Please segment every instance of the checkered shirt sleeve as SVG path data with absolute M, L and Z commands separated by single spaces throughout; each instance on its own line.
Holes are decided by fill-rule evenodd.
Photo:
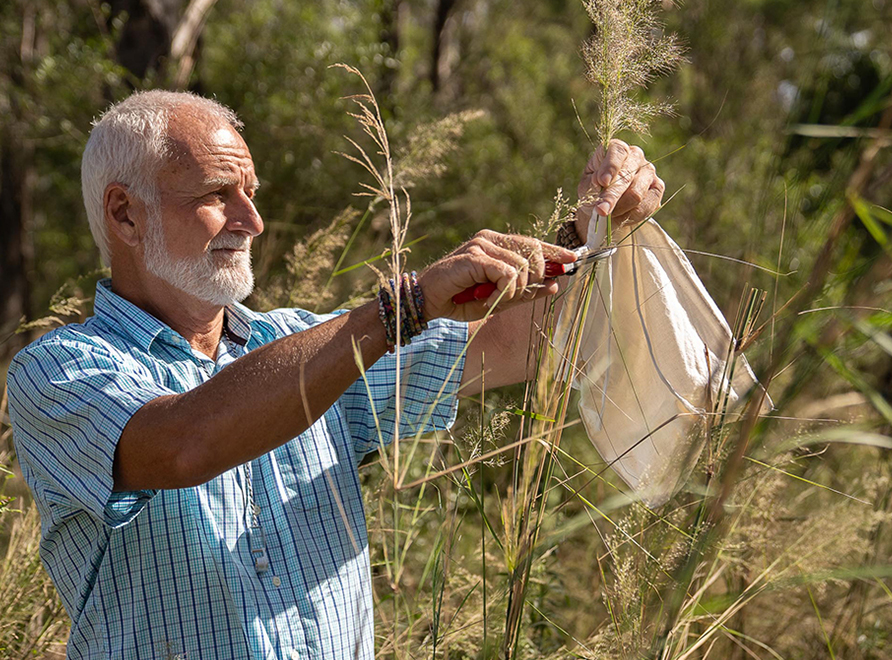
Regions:
M 111 528 L 128 523 L 154 495 L 156 491 L 138 491 L 113 494 L 113 462 L 116 445 L 128 421 L 147 401 L 172 392 L 157 384 L 144 366 L 97 343 L 65 341 L 47 337 L 17 354 L 9 370 L 9 412 L 16 429 L 17 450 L 21 453 L 23 469 L 28 469 L 44 500 L 55 503 L 54 512 L 60 517 L 81 509 Z

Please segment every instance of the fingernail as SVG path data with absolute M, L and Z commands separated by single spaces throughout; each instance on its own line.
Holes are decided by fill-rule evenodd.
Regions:
M 596 205 L 596 209 L 598 210 L 599 215 L 607 216 L 610 210 L 610 205 L 606 202 L 601 202 Z
M 603 173 L 599 178 L 599 182 L 602 186 L 606 186 L 610 184 L 611 179 L 610 175 L 607 173 Z

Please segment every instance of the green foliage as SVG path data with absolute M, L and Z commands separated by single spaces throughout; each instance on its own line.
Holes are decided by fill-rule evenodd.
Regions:
M 102 21 L 102 14 L 90 11 L 89 4 L 23 0 L 13 0 L 0 6 L 0 108 L 1 120 L 21 141 L 30 161 L 21 162 L 20 167 L 29 167 L 32 185 L 33 224 L 29 227 L 26 245 L 34 255 L 32 282 L 35 309 L 44 309 L 51 295 L 67 280 L 99 267 L 80 197 L 80 158 L 93 118 L 102 111 L 110 99 L 126 94 L 125 71 L 113 61 L 113 35 Z M 29 24 L 31 32 L 22 34 L 23 24 Z

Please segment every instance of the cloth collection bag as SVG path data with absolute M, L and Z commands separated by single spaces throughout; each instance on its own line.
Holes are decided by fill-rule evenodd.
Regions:
M 732 341 L 732 331 L 681 249 L 652 218 L 638 228 L 624 227 L 614 232 L 616 253 L 594 266 L 596 283 L 582 333 L 573 387 L 579 390 L 579 411 L 588 436 L 601 456 L 649 507 L 663 505 L 683 483 L 705 445 L 704 420 L 709 407 L 726 395 L 729 409 L 759 385 L 743 354 L 736 358 L 729 386 L 725 367 Z M 568 291 L 557 333 L 557 347 L 563 353 L 572 331 L 570 315 L 580 305 L 584 284 L 592 267 L 574 277 L 573 288 Z M 605 218 L 598 218 L 598 231 L 590 232 L 588 247 L 595 249 L 604 243 Z M 771 403 L 766 395 L 762 413 L 771 410 Z

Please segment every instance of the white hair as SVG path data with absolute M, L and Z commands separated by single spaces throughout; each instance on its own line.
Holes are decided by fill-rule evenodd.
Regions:
M 232 110 L 215 101 L 191 93 L 154 90 L 134 93 L 126 99 L 110 107 L 94 124 L 82 158 L 81 177 L 84 202 L 91 231 L 105 265 L 111 266 L 111 253 L 104 211 L 104 195 L 108 184 L 115 182 L 125 185 L 130 193 L 143 201 L 151 209 L 158 207 L 157 176 L 167 157 L 169 148 L 168 127 L 171 117 L 180 109 L 190 108 L 224 121 L 237 130 L 243 126 Z

